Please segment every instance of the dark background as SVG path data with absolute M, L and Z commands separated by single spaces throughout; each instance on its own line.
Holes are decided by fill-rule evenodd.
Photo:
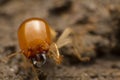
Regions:
M 62 65 L 56 65 L 53 62 L 49 61 L 43 66 L 42 66 L 40 70 L 37 70 L 40 80 L 94 80 L 120 80 L 120 0 L 0 0 L 0 58 L 2 59 L 3 57 L 8 55 L 14 52 L 19 51 L 17 36 L 17 30 L 20 24 L 25 20 L 32 17 L 36 17 L 45 19 L 49 24 L 54 29 L 59 33 L 57 34 L 61 34 L 65 28 L 70 27 L 75 31 L 78 38 L 75 42 L 79 44 L 78 50 L 79 48 L 79 54 L 75 55 L 73 50 L 71 49 L 73 48 L 68 45 L 60 49 L 61 54 L 64 56 L 63 63 L 60 64 Z M 0 80 L 33 80 L 35 75 L 36 74 L 32 71 L 31 67 L 24 67 L 28 64 L 24 64 L 24 61 L 21 60 L 21 57 L 22 56 L 18 55 L 13 58 L 12 58 L 6 63 L 0 62 Z M 91 58 L 91 60 L 86 62 L 80 61 L 77 57 L 77 55 L 82 55 L 83 57 L 87 57 L 86 56 Z

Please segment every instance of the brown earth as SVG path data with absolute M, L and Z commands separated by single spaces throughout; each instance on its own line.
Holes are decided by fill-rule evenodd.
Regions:
M 33 17 L 37 17 L 45 19 L 50 25 L 53 28 L 60 34 L 68 27 L 70 27 L 75 31 L 77 38 L 72 40 L 74 40 L 77 44 L 77 49 L 78 47 L 79 54 L 75 55 L 72 47 L 69 45 L 60 49 L 61 54 L 65 57 L 63 57 L 63 62 L 61 65 L 57 65 L 53 62 L 48 59 L 45 65 L 44 65 L 38 70 L 37 71 L 39 76 L 38 76 L 40 80 L 120 80 L 120 36 L 119 38 L 120 32 L 120 0 L 65 0 L 12 0 L 0 0 L 0 58 L 2 59 L 3 57 L 13 53 L 14 52 L 19 51 L 17 36 L 17 30 L 22 21 L 29 18 Z M 1 61 L 0 64 L 0 80 L 33 80 L 36 75 L 35 74 L 31 67 L 24 67 L 28 64 L 24 64 L 24 61 L 22 61 L 21 57 L 22 56 L 18 55 L 9 60 L 5 63 Z M 86 56 L 91 58 L 90 61 L 81 61 L 76 57 L 80 55 L 81 55 L 86 58 Z

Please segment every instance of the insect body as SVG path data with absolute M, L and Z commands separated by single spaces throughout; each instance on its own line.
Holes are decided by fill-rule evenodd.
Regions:
M 19 44 L 21 51 L 19 53 L 23 53 L 27 58 L 28 59 L 32 60 L 32 61 L 34 65 L 38 65 L 39 67 L 39 62 L 41 65 L 41 62 L 45 63 L 46 59 L 46 55 L 56 61 L 56 63 L 60 63 L 61 61 L 61 54 L 60 56 L 58 48 L 60 48 L 68 44 L 73 42 L 73 40 L 70 36 L 69 38 L 69 34 L 74 34 L 73 30 L 70 28 L 65 29 L 64 31 L 58 39 L 55 39 L 56 32 L 52 29 L 50 27 L 47 23 L 47 22 L 40 18 L 32 18 L 25 20 L 20 26 L 18 30 L 18 38 Z M 79 56 L 78 55 L 80 56 L 78 58 L 83 61 L 86 60 L 88 60 L 88 58 L 82 58 L 80 54 L 76 52 L 77 50 L 75 50 L 75 54 L 75 55 Z M 17 54 L 18 53 L 13 53 L 15 54 L 9 56 L 9 58 Z M 0 60 L 6 62 L 4 61 L 6 60 L 2 59 Z M 75 48 L 76 49 L 76 46 L 72 46 Z M 53 42 L 54 41 L 56 42 Z

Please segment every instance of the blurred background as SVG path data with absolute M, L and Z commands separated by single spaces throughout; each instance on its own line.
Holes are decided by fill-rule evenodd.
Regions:
M 71 45 L 73 45 L 74 44 L 70 44 L 65 47 L 61 48 L 60 51 L 63 56 L 63 63 L 60 64 L 62 65 L 56 65 L 50 61 L 48 59 L 47 63 L 38 70 L 38 77 L 42 80 L 120 80 L 120 25 L 120 0 L 65 0 L 0 0 L 0 58 L 1 58 L 14 52 L 19 51 L 18 41 L 17 36 L 17 30 L 20 24 L 25 20 L 29 18 L 36 17 L 45 19 L 52 28 L 55 29 L 58 34 L 61 34 L 67 27 L 71 27 L 75 32 L 75 35 L 71 36 L 74 41 L 77 45 L 76 46 L 78 53 L 76 54 L 73 49 Z M 24 65 L 20 55 L 17 55 L 6 63 L 0 62 L 0 80 L 34 80 L 35 73 L 31 70 L 31 67 L 24 68 Z M 89 61 L 81 61 L 78 56 L 87 57 L 91 58 L 90 59 Z

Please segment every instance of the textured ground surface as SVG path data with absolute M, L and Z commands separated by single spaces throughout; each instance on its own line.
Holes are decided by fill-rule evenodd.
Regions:
M 77 38 L 75 40 L 73 36 L 73 40 L 77 43 L 77 47 L 79 50 L 79 54 L 75 55 L 74 52 L 70 46 L 71 45 L 66 45 L 68 46 L 61 49 L 60 50 L 61 54 L 64 55 L 63 63 L 61 65 L 57 66 L 49 60 L 38 72 L 40 80 L 120 80 L 120 35 L 120 0 L 86 0 L 33 0 L 0 0 L 0 58 L 7 55 L 17 51 L 19 51 L 17 36 L 17 30 L 21 22 L 28 18 L 35 17 L 37 17 L 45 19 L 50 25 L 53 29 L 54 28 L 60 35 L 64 29 L 68 27 L 71 27 L 76 33 Z M 0 80 L 33 80 L 33 79 L 35 75 L 31 67 L 24 68 L 26 66 L 23 62 L 20 55 L 17 55 L 6 63 L 0 62 Z M 92 60 L 87 62 L 82 62 L 76 57 L 80 54 L 84 56 L 92 57 Z

